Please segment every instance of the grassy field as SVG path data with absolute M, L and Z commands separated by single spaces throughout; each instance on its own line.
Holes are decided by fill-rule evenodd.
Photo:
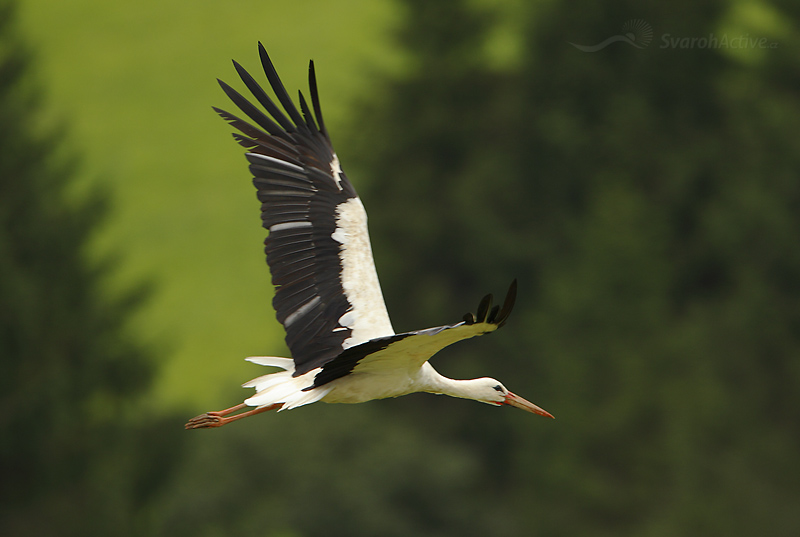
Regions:
M 154 283 L 153 297 L 132 323 L 132 331 L 156 348 L 164 363 L 152 401 L 172 407 L 191 405 L 197 410 L 231 404 L 230 388 L 262 372 L 241 359 L 252 354 L 284 354 L 283 334 L 270 305 L 272 291 L 261 247 L 265 232 L 260 228 L 258 206 L 243 156 L 229 135 L 230 129 L 211 111 L 211 105 L 230 107 L 216 83 L 217 76 L 237 86 L 231 58 L 256 71 L 258 66 L 256 42 L 261 40 L 269 50 L 290 92 L 305 87 L 307 59 L 315 59 L 327 121 L 334 137 L 345 122 L 347 112 L 369 88 L 371 74 L 400 66 L 399 54 L 393 47 L 390 30 L 399 13 L 389 0 L 308 1 L 288 2 L 238 0 L 227 2 L 167 0 L 136 2 L 30 0 L 21 2 L 22 26 L 38 55 L 36 65 L 54 121 L 65 121 L 69 127 L 68 147 L 82 157 L 80 184 L 103 184 L 114 198 L 112 215 L 90 253 L 100 259 L 119 254 L 118 268 L 109 286 L 109 293 L 144 280 Z

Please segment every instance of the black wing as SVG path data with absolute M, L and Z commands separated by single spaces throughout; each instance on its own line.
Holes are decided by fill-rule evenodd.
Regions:
M 233 137 L 245 148 L 261 208 L 263 225 L 269 232 L 264 246 L 276 291 L 273 301 L 278 320 L 286 330 L 286 341 L 295 363 L 295 376 L 321 366 L 341 353 L 344 349 L 370 339 L 393 334 L 375 271 L 366 224 L 366 215 L 354 189 L 341 169 L 323 121 L 318 95 L 313 60 L 309 66 L 309 85 L 313 113 L 300 92 L 298 110 L 287 93 L 264 47 L 259 43 L 260 60 L 280 107 L 275 103 L 247 71 L 234 61 L 234 65 L 244 84 L 268 115 L 224 82 L 218 81 L 226 94 L 255 125 L 223 110 L 214 109 L 238 131 Z

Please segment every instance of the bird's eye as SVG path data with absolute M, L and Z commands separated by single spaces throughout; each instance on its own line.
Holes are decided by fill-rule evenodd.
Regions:
M 495 390 L 502 393 L 504 390 L 502 386 L 501 385 L 497 385 L 493 387 Z

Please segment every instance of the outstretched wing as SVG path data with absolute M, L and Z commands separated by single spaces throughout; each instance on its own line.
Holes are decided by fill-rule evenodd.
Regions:
M 437 352 L 458 341 L 493 332 L 505 324 L 514 306 L 518 282 L 514 280 L 510 286 L 502 306 L 492 306 L 492 294 L 485 296 L 481 301 L 475 314 L 467 313 L 460 323 L 393 335 L 372 340 L 346 350 L 337 357 L 325 364 L 315 377 L 314 384 L 309 389 L 320 386 L 353 372 L 377 371 L 383 369 L 398 369 L 407 368 L 414 371 Z
M 216 108 L 217 112 L 239 131 L 233 136 L 245 148 L 261 208 L 263 225 L 269 232 L 264 247 L 276 290 L 273 302 L 278 320 L 286 330 L 286 341 L 295 363 L 295 375 L 300 375 L 323 365 L 351 347 L 372 339 L 393 335 L 374 264 L 368 233 L 366 212 L 352 185 L 342 170 L 323 121 L 318 95 L 313 60 L 309 66 L 309 85 L 313 114 L 301 92 L 298 110 L 287 93 L 264 47 L 258 43 L 261 62 L 280 108 L 249 73 L 234 60 L 234 66 L 245 85 L 267 114 L 225 83 L 218 81 L 226 94 L 253 123 Z

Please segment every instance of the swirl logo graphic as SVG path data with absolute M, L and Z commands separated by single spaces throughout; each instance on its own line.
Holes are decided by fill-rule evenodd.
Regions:
M 623 42 L 640 49 L 644 48 L 652 41 L 653 35 L 653 29 L 644 19 L 633 19 L 624 23 L 622 27 L 622 34 L 614 35 L 595 45 L 580 45 L 575 43 L 567 42 L 583 52 L 596 52 L 603 49 L 613 43 L 618 42 Z

